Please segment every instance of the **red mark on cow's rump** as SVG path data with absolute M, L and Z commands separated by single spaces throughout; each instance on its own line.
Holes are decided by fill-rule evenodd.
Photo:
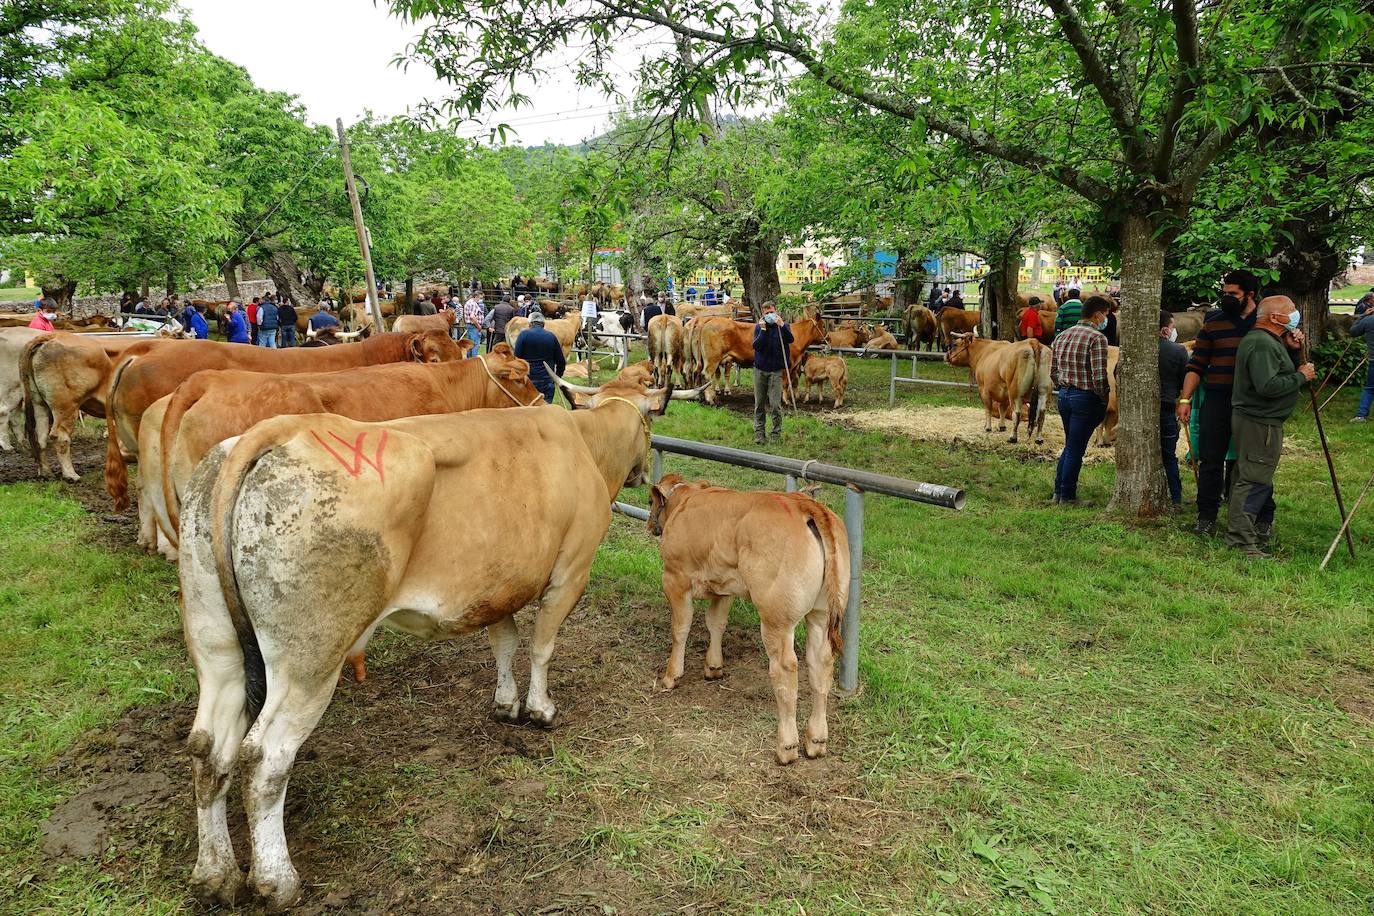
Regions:
M 371 459 L 362 453 L 367 432 L 359 433 L 353 444 L 331 431 L 329 435 L 345 449 L 352 453 L 352 463 L 337 451 L 316 432 L 310 432 L 316 440 L 354 479 L 359 478 L 364 462 L 378 474 L 380 482 L 384 483 L 383 454 L 388 436 L 387 431 L 383 429 Z

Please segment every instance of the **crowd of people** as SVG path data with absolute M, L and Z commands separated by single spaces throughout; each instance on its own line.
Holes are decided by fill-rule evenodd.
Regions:
M 1260 298 L 1259 280 L 1249 271 L 1235 270 L 1224 278 L 1221 299 L 1205 319 L 1190 356 L 1178 342 L 1173 314 L 1162 310 L 1159 315 L 1160 445 L 1170 497 L 1177 507 L 1183 501 L 1176 446 L 1182 429 L 1187 427 L 1198 467 L 1196 534 L 1207 537 L 1216 533 L 1221 503 L 1229 496 L 1225 543 L 1253 558 L 1266 558 L 1274 521 L 1273 477 L 1281 454 L 1284 421 L 1294 412 L 1300 390 L 1314 378 L 1314 366 L 1302 357 L 1304 338 L 1299 328 L 1300 314 L 1289 297 L 1276 295 Z M 1107 327 L 1115 308 L 1111 298 L 1098 295 L 1081 302 L 1072 288 L 1059 310 L 1050 368 L 1067 441 L 1057 464 L 1053 499 L 1057 504 L 1078 504 L 1078 479 L 1089 440 L 1105 414 L 1109 395 Z M 1361 318 L 1369 323 L 1368 344 L 1374 351 L 1374 318 Z

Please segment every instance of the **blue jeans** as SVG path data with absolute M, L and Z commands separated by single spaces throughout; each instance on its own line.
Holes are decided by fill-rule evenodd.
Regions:
M 1182 501 L 1182 486 L 1177 455 L 1177 445 L 1180 434 L 1180 428 L 1174 403 L 1161 403 L 1160 416 L 1160 442 L 1163 467 L 1171 499 L 1176 506 Z
M 468 339 L 472 341 L 472 347 L 468 352 L 468 358 L 479 357 L 481 340 L 481 329 L 469 325 L 466 330 L 466 335 Z
M 1365 382 L 1362 392 L 1359 408 L 1356 416 L 1367 418 L 1374 403 L 1374 352 L 1370 352 Z
M 258 345 L 267 348 L 277 348 L 277 328 L 270 329 L 258 328 Z
M 1062 500 L 1077 499 L 1077 487 L 1084 456 L 1093 433 L 1103 420 L 1106 410 L 1106 403 L 1093 392 L 1071 388 L 1059 389 L 1057 401 L 1059 413 L 1065 429 L 1065 446 L 1058 461 L 1055 486 L 1055 496 Z
M 280 343 L 282 348 L 291 348 L 296 346 L 296 327 L 294 326 L 282 327 L 279 332 L 281 337 Z

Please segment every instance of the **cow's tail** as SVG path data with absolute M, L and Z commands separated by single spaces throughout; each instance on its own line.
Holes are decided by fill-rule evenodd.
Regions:
M 1029 425 L 1033 429 L 1037 413 L 1039 355 L 1034 345 L 1025 347 L 1018 360 L 1016 383 L 1012 408 L 1018 416 L 1021 403 L 1029 397 L 1030 401 L 1029 412 Z
M 266 693 L 266 677 L 265 664 L 252 622 L 244 603 L 234 563 L 235 546 L 233 536 L 235 510 L 246 477 L 263 454 L 278 443 L 272 438 L 261 436 L 245 436 L 236 443 L 220 468 L 211 495 L 209 532 L 214 560 L 224 602 L 239 641 L 244 660 L 245 704 L 250 726 L 256 720 L 264 705 Z
M 108 391 L 106 407 L 107 439 L 107 452 L 105 468 L 106 490 L 113 500 L 115 511 L 125 511 L 130 507 L 128 472 L 120 445 L 116 419 L 117 409 L 117 392 L 123 373 L 136 357 L 130 356 L 121 361 L 112 374 Z
M 842 588 L 847 584 L 839 572 L 839 539 L 836 533 L 840 523 L 835 514 L 816 501 L 808 500 L 803 509 L 809 527 L 818 541 L 822 551 L 824 584 L 827 610 L 827 636 L 833 652 L 838 653 L 843 647 L 841 625 L 847 607 Z
M 37 415 L 37 399 L 40 393 L 33 374 L 33 362 L 36 351 L 41 345 L 53 338 L 49 335 L 44 335 L 35 338 L 27 343 L 21 352 L 20 361 L 20 373 L 22 385 L 24 405 L 24 432 L 34 462 L 42 468 L 42 444 L 39 443 L 36 431 Z M 52 415 L 45 400 L 42 406 L 49 416 L 49 428 L 51 428 Z

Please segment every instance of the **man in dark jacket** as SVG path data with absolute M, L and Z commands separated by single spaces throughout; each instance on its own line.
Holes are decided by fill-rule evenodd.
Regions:
M 226 308 L 226 320 L 228 331 L 226 336 L 227 342 L 234 343 L 251 344 L 250 336 L 244 314 L 241 310 L 240 305 L 237 301 L 230 301 Z
M 794 339 L 790 328 L 777 312 L 775 303 L 771 301 L 763 303 L 761 320 L 755 326 L 753 337 L 754 363 L 754 403 L 755 443 L 764 443 L 767 414 L 772 415 L 772 437 L 779 438 L 782 430 L 781 402 L 784 371 L 787 367 L 787 349 Z
M 279 347 L 290 348 L 296 346 L 296 326 L 298 318 L 296 308 L 289 297 L 283 297 L 282 303 L 278 307 Z
M 340 327 L 339 321 L 331 312 L 331 306 L 327 301 L 321 303 L 320 310 L 314 313 L 308 320 L 309 330 L 316 332 L 325 327 L 332 327 L 336 328 Z
M 277 334 L 279 323 L 279 308 L 271 296 L 267 296 L 260 303 L 256 313 L 257 345 L 266 348 L 277 348 Z
M 1177 447 L 1180 431 L 1176 405 L 1185 376 L 1189 355 L 1186 349 L 1176 342 L 1177 332 L 1172 312 L 1160 309 L 1160 332 L 1158 350 L 1160 389 L 1160 443 L 1164 470 L 1172 503 L 1176 507 L 1181 506 L 1182 488 L 1177 453 Z
M 1290 351 L 1301 345 L 1292 340 L 1301 316 L 1288 296 L 1271 296 L 1260 302 L 1254 330 L 1241 341 L 1236 355 L 1231 403 L 1233 410 L 1231 427 L 1237 446 L 1236 474 L 1228 512 L 1226 543 L 1253 558 L 1265 558 L 1274 518 L 1273 479 L 1282 451 L 1284 422 L 1294 412 L 1300 390 L 1314 378 L 1313 365 L 1306 362 L 1294 369 Z
M 514 356 L 527 361 L 530 367 L 530 381 L 544 396 L 547 403 L 552 404 L 554 399 L 555 383 L 546 370 L 546 362 L 560 377 L 566 369 L 566 362 L 560 342 L 554 334 L 544 328 L 545 319 L 541 311 L 536 310 L 530 317 L 530 326 L 521 333 L 515 342 Z
M 1372 405 L 1374 405 L 1374 310 L 1370 310 L 1354 322 L 1351 328 L 1351 336 L 1364 336 L 1367 350 L 1366 361 L 1366 377 L 1357 414 L 1353 419 L 1354 422 L 1366 422 Z
M 647 331 L 648 326 L 651 319 L 656 316 L 664 313 L 663 307 L 661 303 L 657 301 L 649 301 L 643 308 L 641 312 L 640 318 L 643 328 Z
M 484 323 L 490 333 L 488 341 L 488 353 L 497 344 L 505 340 L 506 326 L 516 313 L 507 296 L 488 312 Z
M 205 305 L 193 306 L 188 304 L 186 311 L 190 325 L 189 329 L 196 339 L 208 340 L 208 324 L 204 314 Z

